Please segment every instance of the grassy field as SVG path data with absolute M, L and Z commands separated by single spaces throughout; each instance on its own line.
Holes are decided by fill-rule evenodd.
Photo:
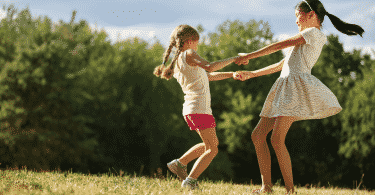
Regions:
M 53 194 L 57 195 L 70 194 L 77 194 L 81 195 L 92 194 L 147 194 L 151 195 L 162 194 L 206 194 L 223 195 L 228 194 L 232 195 L 243 194 L 251 194 L 252 190 L 260 188 L 260 185 L 238 185 L 230 183 L 206 181 L 199 180 L 199 185 L 201 190 L 190 191 L 186 189 L 181 189 L 181 182 L 172 176 L 163 177 L 163 176 L 152 178 L 124 175 L 121 170 L 119 174 L 86 175 L 68 172 L 62 173 L 57 171 L 47 172 L 39 172 L 29 171 L 25 169 L 19 170 L 9 169 L 0 171 L 1 182 L 0 183 L 0 195 L 4 195 L 9 194 L 13 195 L 17 194 Z M 375 191 L 370 192 L 368 191 L 352 189 L 340 189 L 332 187 L 327 189 L 321 188 L 314 188 L 296 187 L 297 194 L 320 195 L 324 194 L 331 195 L 348 194 L 352 195 L 356 194 L 361 195 L 374 195 Z M 274 186 L 274 194 L 285 194 L 285 189 L 280 186 Z

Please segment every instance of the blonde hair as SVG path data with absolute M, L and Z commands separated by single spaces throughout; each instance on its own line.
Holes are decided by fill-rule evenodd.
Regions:
M 179 25 L 179 26 L 175 28 L 171 35 L 170 42 L 168 49 L 164 52 L 163 57 L 163 64 L 156 67 L 153 74 L 164 79 L 169 80 L 172 76 L 174 72 L 173 70 L 174 70 L 175 63 L 181 53 L 181 51 L 183 47 L 185 42 L 189 40 L 195 41 L 199 40 L 199 34 L 196 29 L 188 25 Z M 172 53 L 173 46 L 177 48 L 176 54 L 173 59 L 171 63 L 167 66 L 163 65 L 168 61 L 171 51 Z

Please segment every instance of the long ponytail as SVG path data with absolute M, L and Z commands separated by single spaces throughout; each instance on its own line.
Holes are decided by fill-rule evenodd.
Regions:
M 299 10 L 305 13 L 309 13 L 310 11 L 314 11 L 316 14 L 321 25 L 325 19 L 323 18 L 327 15 L 334 26 L 338 31 L 347 35 L 360 35 L 361 37 L 364 32 L 363 28 L 362 28 L 358 25 L 354 24 L 350 24 L 343 21 L 337 17 L 327 12 L 324 7 L 322 3 L 318 0 L 304 0 L 299 3 L 296 6 Z
M 362 37 L 363 32 L 364 34 L 364 29 L 362 28 L 358 25 L 354 24 L 350 24 L 343 21 L 337 17 L 327 12 L 326 14 L 329 18 L 332 23 L 337 30 L 345 34 L 350 35 L 359 35 Z

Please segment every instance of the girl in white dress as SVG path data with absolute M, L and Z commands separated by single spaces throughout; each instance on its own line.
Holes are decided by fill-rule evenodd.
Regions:
M 269 149 L 266 140 L 267 134 L 273 129 L 271 140 L 272 145 L 275 151 L 283 177 L 287 193 L 294 193 L 294 188 L 291 162 L 289 154 L 285 145 L 285 137 L 291 125 L 294 121 L 310 119 L 319 119 L 331 116 L 339 113 L 342 109 L 335 95 L 319 80 L 311 74 L 311 70 L 318 58 L 327 39 L 320 29 L 325 16 L 327 15 L 337 30 L 348 35 L 362 35 L 364 31 L 359 25 L 345 23 L 335 16 L 327 12 L 319 0 L 300 1 L 295 8 L 296 21 L 300 33 L 293 37 L 270 45 L 264 48 L 249 54 L 245 55 L 235 63 L 247 65 L 248 60 L 273 53 L 282 49 L 292 47 L 290 51 L 284 59 L 278 63 L 256 71 L 240 71 L 236 73 L 235 79 L 240 80 L 244 80 L 281 71 L 280 77 L 276 81 L 272 87 L 267 97 L 260 115 L 261 119 L 252 134 L 252 140 L 255 146 L 262 179 L 262 188 L 252 193 L 272 192 L 271 173 L 271 162 Z
M 198 189 L 197 180 L 201 173 L 206 169 L 218 152 L 218 139 L 216 135 L 216 125 L 215 120 L 212 114 L 211 105 L 211 98 L 209 86 L 209 81 L 216 81 L 230 78 L 234 78 L 234 72 L 212 72 L 223 68 L 241 58 L 238 56 L 210 63 L 198 55 L 196 52 L 199 39 L 199 34 L 195 29 L 188 25 L 179 25 L 172 33 L 168 50 L 164 54 L 163 64 L 155 68 L 154 74 L 159 77 L 169 80 L 173 76 L 181 86 L 184 93 L 183 115 L 186 122 L 190 129 L 196 131 L 204 142 L 196 145 L 186 152 L 182 157 L 167 164 L 170 171 L 176 174 L 179 178 L 183 180 L 182 187 L 187 187 L 190 189 Z M 171 63 L 166 67 L 163 65 L 167 62 L 173 47 L 176 47 L 176 53 L 174 58 Z M 187 175 L 187 164 L 198 157 L 189 175 Z

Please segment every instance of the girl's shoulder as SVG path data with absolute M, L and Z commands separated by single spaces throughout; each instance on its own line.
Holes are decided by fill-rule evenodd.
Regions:
M 306 29 L 301 32 L 302 35 L 305 39 L 307 43 L 320 42 L 325 43 L 327 41 L 327 37 L 326 36 L 322 31 L 315 27 L 311 27 Z M 314 40 L 316 41 L 313 41 Z
M 314 33 L 318 36 L 325 37 L 325 34 L 322 32 L 323 31 L 315 27 L 311 27 L 311 29 L 313 32 Z
M 181 65 L 178 67 L 182 68 L 184 67 L 186 68 L 190 67 L 190 66 L 189 62 L 191 61 L 192 51 L 186 50 L 184 51 L 183 51 L 179 54 L 178 59 L 179 62 L 177 62 Z
M 186 52 L 186 60 L 187 64 L 191 66 L 195 66 L 194 60 L 192 59 L 196 59 L 198 54 L 197 54 L 195 50 L 191 49 L 188 49 L 184 52 Z
M 321 34 L 325 35 L 324 34 L 322 31 L 315 27 L 312 27 L 304 29 L 301 33 L 304 34 L 314 34 L 323 35 Z
M 328 41 L 326 40 L 328 40 L 326 35 L 322 32 L 323 31 L 317 28 L 314 28 L 317 30 L 315 30 L 317 35 L 316 35 L 319 39 L 319 41 L 320 39 L 323 45 Z

